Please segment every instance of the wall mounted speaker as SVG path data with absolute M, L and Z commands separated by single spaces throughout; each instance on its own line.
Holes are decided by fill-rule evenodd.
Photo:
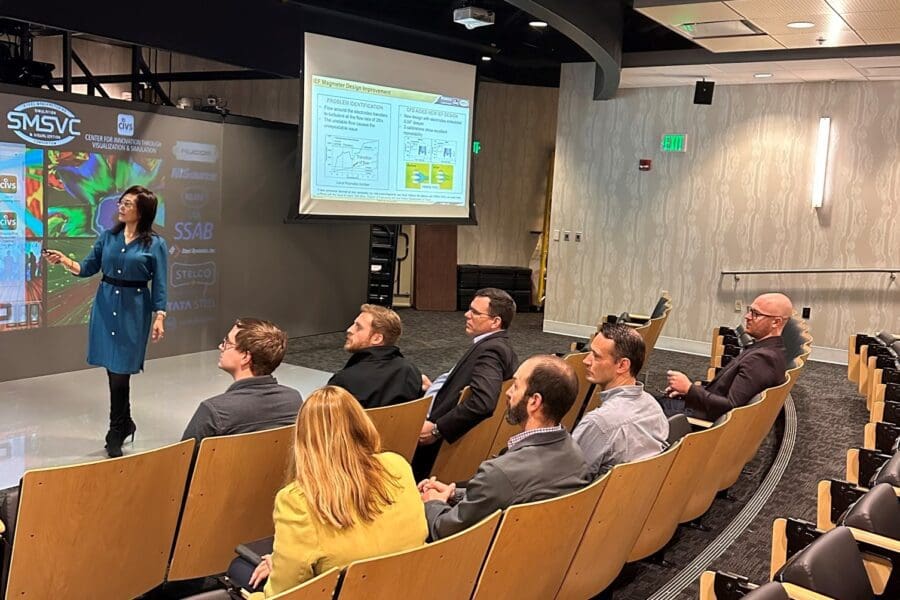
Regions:
M 693 103 L 696 104 L 711 105 L 712 103 L 714 89 L 715 83 L 712 81 L 698 81 L 696 83 Z

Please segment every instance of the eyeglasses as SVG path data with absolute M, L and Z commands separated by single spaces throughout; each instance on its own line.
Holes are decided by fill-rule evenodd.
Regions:
M 779 315 L 775 315 L 763 313 L 752 307 L 748 307 L 747 314 L 749 314 L 753 320 L 754 320 L 760 317 L 779 318 L 784 318 Z
M 124 200 L 120 199 L 116 202 L 117 206 L 123 206 L 126 208 L 132 208 L 135 206 L 135 202 L 132 200 Z
M 492 318 L 493 318 L 493 315 L 479 311 L 473 307 L 471 305 L 469 308 L 469 312 L 471 312 L 473 316 L 486 316 Z
M 237 343 L 230 342 L 226 336 L 220 343 L 218 347 L 222 352 L 230 348 L 235 348 Z

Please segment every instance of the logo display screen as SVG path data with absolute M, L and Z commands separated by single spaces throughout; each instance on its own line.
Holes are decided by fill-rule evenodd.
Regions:
M 218 321 L 217 234 L 220 215 L 220 162 L 222 139 L 222 125 L 193 119 L 58 100 L 39 99 L 0 93 L 0 256 L 0 339 L 6 331 L 87 324 L 98 278 L 77 278 L 58 265 L 49 265 L 41 256 L 42 248 L 58 250 L 77 261 L 86 257 L 99 236 L 120 222 L 117 202 L 125 190 L 134 185 L 147 187 L 157 195 L 159 203 L 153 229 L 164 238 L 169 249 L 167 281 L 170 319 L 166 329 L 176 334 L 178 329 L 205 327 Z

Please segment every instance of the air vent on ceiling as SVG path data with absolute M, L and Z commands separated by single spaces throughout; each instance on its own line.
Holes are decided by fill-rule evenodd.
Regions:
M 708 22 L 686 23 L 679 25 L 678 28 L 693 39 L 749 36 L 762 34 L 765 33 L 748 21 L 744 20 L 731 20 L 727 21 L 714 21 Z

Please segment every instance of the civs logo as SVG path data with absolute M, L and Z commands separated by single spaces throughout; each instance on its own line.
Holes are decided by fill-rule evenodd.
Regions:
M 81 134 L 78 128 L 81 122 L 69 109 L 55 103 L 44 101 L 30 101 L 18 105 L 7 113 L 8 128 L 20 138 L 35 145 L 52 147 L 67 144 Z
M 122 113 L 118 114 L 117 123 L 117 133 L 122 136 L 131 137 L 134 135 L 134 115 Z
M 5 231 L 13 231 L 17 229 L 18 225 L 18 215 L 14 212 L 0 212 L 0 230 Z
M 0 175 L 0 193 L 12 194 L 16 194 L 18 191 L 18 181 L 16 175 Z

